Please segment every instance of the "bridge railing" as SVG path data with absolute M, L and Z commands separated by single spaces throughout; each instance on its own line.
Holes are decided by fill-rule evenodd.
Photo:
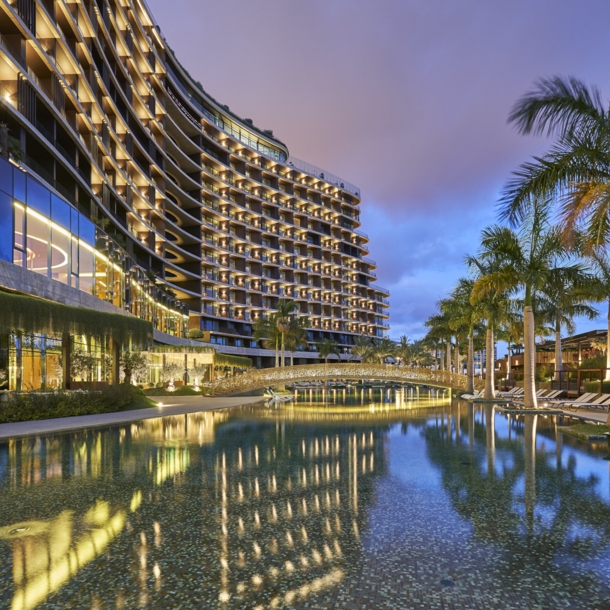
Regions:
M 213 382 L 210 386 L 211 392 L 215 395 L 224 395 L 239 394 L 253 390 L 304 381 L 324 381 L 328 379 L 395 381 L 426 384 L 459 390 L 466 390 L 467 384 L 467 376 L 462 374 L 424 368 L 414 368 L 394 365 L 374 364 L 346 364 L 311 364 L 255 370 L 251 370 L 241 375 L 223 379 Z M 483 382 L 475 378 L 475 389 L 481 389 Z

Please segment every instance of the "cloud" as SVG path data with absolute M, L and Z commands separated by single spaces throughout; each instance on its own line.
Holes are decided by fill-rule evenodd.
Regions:
M 171 0 L 147 0 L 164 33 L 183 64 L 213 96 L 262 128 L 269 128 L 288 145 L 291 153 L 361 186 L 363 230 L 371 235 L 371 257 L 379 262 L 379 283 L 392 289 L 392 336 L 402 332 L 419 333 L 436 300 L 463 274 L 463 254 L 475 251 L 480 230 L 495 219 L 498 193 L 516 166 L 549 146 L 543 138 L 521 137 L 506 122 L 511 107 L 541 76 L 574 75 L 597 85 L 610 97 L 610 77 L 606 59 L 610 54 L 610 38 L 607 34 L 610 6 L 607 0 L 513 0 L 509 2 L 483 2 L 479 0 L 310 0 L 303 2 L 280 0 Z

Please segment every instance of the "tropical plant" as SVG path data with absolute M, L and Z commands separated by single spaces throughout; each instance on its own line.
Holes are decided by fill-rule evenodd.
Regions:
M 281 335 L 276 322 L 276 314 L 274 313 L 265 317 L 261 316 L 255 322 L 253 326 L 253 338 L 256 342 L 261 341 L 263 345 L 266 349 L 275 349 L 275 366 L 279 368 L 279 350 L 281 342 Z
M 370 337 L 358 336 L 354 339 L 354 343 L 351 349 L 351 359 L 355 359 L 359 358 L 361 363 L 366 363 L 374 361 L 375 358 L 374 353 L 374 345 Z
M 529 213 L 523 220 L 518 232 L 506 227 L 496 226 L 489 227 L 483 231 L 481 250 L 478 257 L 482 264 L 490 266 L 489 271 L 476 280 L 473 290 L 474 301 L 493 295 L 523 292 L 524 342 L 524 405 L 528 408 L 535 408 L 537 404 L 535 388 L 535 328 L 533 304 L 536 297 L 549 283 L 555 281 L 560 277 L 575 280 L 584 270 L 582 264 L 574 259 L 564 246 L 560 229 L 551 225 L 550 218 L 550 203 L 544 200 L 537 200 L 532 206 Z
M 505 188 L 501 200 L 501 217 L 516 225 L 525 219 L 540 199 L 554 199 L 559 205 L 559 214 L 565 239 L 570 243 L 574 230 L 582 225 L 590 242 L 599 245 L 605 244 L 610 236 L 610 111 L 605 108 L 597 87 L 590 88 L 578 79 L 556 77 L 538 81 L 534 89 L 519 100 L 508 118 L 522 134 L 546 134 L 555 137 L 555 141 L 547 153 L 521 165 Z
M 396 344 L 390 339 L 385 337 L 380 339 L 373 342 L 373 348 L 374 358 L 380 362 L 378 363 L 384 364 L 388 358 L 392 358 L 395 354 L 396 350 Z
M 286 337 L 291 328 L 291 323 L 294 317 L 298 307 L 296 302 L 283 299 L 279 299 L 277 306 L 277 310 L 275 314 L 275 323 L 280 334 L 281 358 L 281 367 L 285 366 L 285 351 Z
M 318 352 L 318 356 L 323 360 L 324 358 L 326 365 L 330 356 L 334 355 L 340 358 L 340 354 L 339 347 L 336 341 L 329 339 L 324 339 L 316 344 L 316 348 Z
M 575 316 L 585 317 L 592 321 L 598 314 L 597 310 L 587 303 L 593 293 L 598 291 L 598 283 L 595 277 L 586 273 L 580 273 L 573 277 L 567 277 L 561 273 L 555 273 L 553 279 L 544 286 L 540 292 L 536 306 L 542 320 L 551 325 L 555 335 L 555 379 L 559 379 L 563 369 L 561 331 L 564 327 L 568 334 L 573 334 L 577 328 L 574 321 Z
M 293 316 L 290 320 L 289 328 L 285 338 L 285 345 L 290 354 L 290 366 L 294 365 L 293 359 L 294 351 L 301 349 L 307 349 L 308 345 L 307 336 L 307 329 L 309 326 L 309 322 L 308 318 L 302 317 L 297 318 Z
M 426 341 L 443 341 L 446 347 L 445 351 L 446 365 L 447 370 L 451 370 L 451 339 L 453 334 L 450 317 L 447 311 L 442 312 L 442 302 L 439 302 L 438 305 L 441 310 L 441 314 L 436 314 L 432 316 L 425 322 L 425 326 L 429 328 L 426 337 Z M 441 369 L 444 368 L 442 358 L 441 360 Z

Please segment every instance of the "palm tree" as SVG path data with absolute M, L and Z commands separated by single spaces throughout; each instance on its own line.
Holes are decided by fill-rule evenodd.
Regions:
M 372 361 L 374 358 L 374 347 L 373 343 L 369 337 L 361 336 L 355 337 L 354 343 L 351 349 L 352 354 L 351 359 L 360 358 L 360 363 L 366 363 Z
M 275 314 L 275 323 L 280 334 L 281 356 L 281 367 L 285 366 L 285 350 L 286 336 L 290 329 L 291 325 L 291 321 L 298 307 L 296 302 L 286 300 L 282 298 L 277 302 L 277 310 Z
M 480 254 L 478 257 L 466 256 L 466 263 L 475 277 L 470 300 L 472 305 L 479 308 L 485 323 L 485 351 L 486 355 L 485 370 L 485 398 L 490 400 L 495 398 L 495 334 L 498 327 L 506 317 L 511 304 L 507 290 L 491 286 L 485 291 L 478 290 L 480 284 L 500 270 L 500 261 L 492 260 L 491 256 L 485 257 Z M 491 252 L 486 252 L 483 245 L 483 253 L 491 255 Z M 481 370 L 483 366 L 481 361 Z
M 275 349 L 275 366 L 279 367 L 279 349 L 281 342 L 281 334 L 278 328 L 276 317 L 276 314 L 271 314 L 266 317 L 260 316 L 255 322 L 253 326 L 253 339 L 256 341 L 262 341 L 263 345 L 266 349 Z
M 336 341 L 329 339 L 324 339 L 316 344 L 318 352 L 319 357 L 325 359 L 325 383 L 328 384 L 328 376 L 327 374 L 328 360 L 331 355 L 336 355 L 340 360 L 340 353 L 338 345 Z
M 378 359 L 381 364 L 385 363 L 387 358 L 393 357 L 396 351 L 396 345 L 391 339 L 384 337 L 379 340 L 374 342 L 374 354 L 376 359 Z
M 305 349 L 308 347 L 307 336 L 307 329 L 309 326 L 309 322 L 308 318 L 302 317 L 297 318 L 293 316 L 290 320 L 288 331 L 286 334 L 285 341 L 286 347 L 290 353 L 290 366 L 293 366 L 293 357 L 294 351 L 301 349 Z
M 608 305 L 607 318 L 606 360 L 606 380 L 610 380 L 610 259 L 605 248 L 599 247 L 585 247 L 584 253 L 591 262 L 597 281 L 597 285 L 596 289 L 592 291 L 592 300 L 601 301 L 606 301 Z
M 524 407 L 529 408 L 537 408 L 535 386 L 535 329 L 533 303 L 536 296 L 552 281 L 559 276 L 567 278 L 576 278 L 583 270 L 582 263 L 575 262 L 564 246 L 560 229 L 550 225 L 550 206 L 548 202 L 537 200 L 532 206 L 530 212 L 524 219 L 518 233 L 507 227 L 493 226 L 483 230 L 482 245 L 479 257 L 483 264 L 490 264 L 490 271 L 476 280 L 473 290 L 473 300 L 482 299 L 491 294 L 524 292 Z
M 474 391 L 474 343 L 476 331 L 480 331 L 480 322 L 484 316 L 484 312 L 479 302 L 474 304 L 471 301 L 472 292 L 474 287 L 474 280 L 463 278 L 458 281 L 457 287 L 452 291 L 451 300 L 453 307 L 452 324 L 455 329 L 465 329 L 468 340 L 467 373 L 468 378 L 466 392 L 472 394 Z
M 446 313 L 437 314 L 432 316 L 426 321 L 425 326 L 430 329 L 426 336 L 427 340 L 442 340 L 446 346 L 446 350 L 445 354 L 446 358 L 446 367 L 449 372 L 451 369 L 451 338 L 453 333 L 451 326 L 450 316 Z M 441 310 L 441 301 L 437 304 Z
M 562 354 L 561 331 L 564 327 L 568 334 L 573 334 L 576 329 L 573 317 L 580 316 L 593 320 L 598 316 L 598 311 L 586 302 L 591 298 L 591 293 L 599 288 L 594 276 L 584 273 L 575 278 L 568 278 L 558 272 L 543 288 L 538 299 L 537 307 L 542 319 L 553 327 L 555 335 L 555 379 L 559 380 L 563 369 Z
M 395 356 L 397 360 L 401 362 L 404 366 L 408 366 L 412 363 L 414 354 L 413 347 L 414 349 L 414 344 L 410 341 L 408 337 L 403 335 L 401 336 L 397 345 L 395 349 Z
M 546 134 L 556 136 L 554 144 L 546 154 L 521 165 L 504 190 L 501 200 L 502 217 L 515 225 L 527 216 L 538 199 L 554 198 L 560 205 L 559 211 L 565 238 L 571 241 L 574 230 L 582 223 L 589 238 L 594 244 L 603 245 L 610 236 L 610 110 L 605 109 L 598 88 L 589 88 L 577 79 L 556 77 L 538 81 L 534 90 L 519 100 L 509 116 L 509 122 L 514 123 L 522 134 Z

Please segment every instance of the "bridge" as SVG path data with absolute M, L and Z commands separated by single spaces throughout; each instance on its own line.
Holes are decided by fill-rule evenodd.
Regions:
M 462 391 L 467 389 L 467 375 L 445 371 L 381 364 L 339 363 L 328 364 L 302 365 L 250 370 L 243 374 L 214 381 L 209 386 L 212 395 L 220 395 L 231 396 L 268 387 L 272 387 L 299 382 L 336 380 L 355 381 L 378 381 L 420 384 Z M 474 379 L 475 389 L 484 389 L 484 380 Z

